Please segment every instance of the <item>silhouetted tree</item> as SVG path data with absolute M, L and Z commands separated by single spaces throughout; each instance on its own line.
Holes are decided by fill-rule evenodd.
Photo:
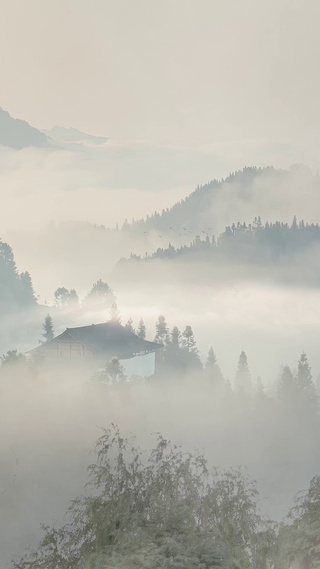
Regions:
M 298 400 L 298 394 L 297 383 L 288 365 L 285 365 L 282 371 L 277 391 L 278 399 L 282 406 L 289 410 L 293 410 L 297 408 Z
M 53 322 L 51 317 L 48 313 L 47 316 L 45 318 L 43 326 L 42 325 L 44 333 L 43 331 L 42 337 L 43 337 L 45 342 L 51 341 L 54 337 L 54 335 Z
M 309 414 L 316 414 L 318 402 L 317 401 L 316 389 L 312 379 L 311 370 L 310 366 L 309 366 L 306 354 L 303 352 L 299 360 L 298 365 L 297 377 L 296 379 L 299 402 L 299 406 L 304 411 Z
M 238 394 L 243 393 L 250 395 L 252 390 L 251 379 L 251 375 L 249 370 L 246 353 L 242 351 L 239 357 L 238 366 L 236 374 L 235 383 L 236 391 Z
M 84 300 L 84 305 L 88 305 L 89 307 L 96 308 L 110 308 L 115 300 L 115 298 L 112 290 L 108 284 L 99 279 L 94 285 Z
M 211 345 L 208 354 L 207 359 L 205 364 L 206 376 L 212 383 L 216 387 L 222 387 L 224 380 L 220 367 L 217 363 L 217 359 L 214 351 Z
M 144 323 L 143 319 L 140 319 L 138 326 L 137 334 L 139 338 L 144 339 L 146 338 L 146 327 Z
M 155 342 L 161 343 L 165 344 L 168 339 L 168 329 L 166 321 L 164 316 L 160 315 L 157 322 L 156 323 L 156 329 Z
M 191 326 L 187 325 L 182 333 L 182 348 L 188 352 L 195 353 L 193 354 L 198 354 L 198 351 L 193 331 Z
M 129 319 L 125 325 L 125 328 L 129 331 L 133 333 L 135 333 L 135 328 L 134 330 L 132 323 L 133 325 L 133 322 L 132 318 L 129 318 Z

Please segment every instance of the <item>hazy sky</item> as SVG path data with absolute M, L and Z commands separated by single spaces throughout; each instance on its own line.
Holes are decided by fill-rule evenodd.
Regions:
M 204 142 L 241 139 L 306 140 L 316 135 L 320 125 L 319 108 L 320 84 L 319 65 L 320 53 L 319 30 L 320 4 L 318 0 L 30 0 L 1 0 L 0 47 L 2 55 L 0 63 L 1 91 L 0 105 L 14 115 L 25 119 L 40 128 L 60 124 L 114 137 L 145 138 L 163 141 Z

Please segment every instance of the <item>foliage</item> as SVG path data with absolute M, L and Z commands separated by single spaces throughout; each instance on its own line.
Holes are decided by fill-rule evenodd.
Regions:
M 112 290 L 108 284 L 99 279 L 94 285 L 86 297 L 83 304 L 90 308 L 110 308 L 115 300 L 115 298 Z
M 236 375 L 235 382 L 236 386 L 236 390 L 239 394 L 244 395 L 242 394 L 249 395 L 252 390 L 251 379 L 251 375 L 249 370 L 246 353 L 242 351 L 239 357 L 238 365 Z
M 53 321 L 49 313 L 47 316 L 45 318 L 43 326 L 43 331 L 42 338 L 43 336 L 45 342 L 51 341 L 54 337 Z
M 142 318 L 141 318 L 138 325 L 137 335 L 142 339 L 145 339 L 146 337 L 146 327 Z
M 64 287 L 61 287 L 56 290 L 54 294 L 55 300 L 55 304 L 60 307 L 74 306 L 78 306 L 79 304 L 79 299 L 75 289 L 71 289 L 69 290 Z
M 156 323 L 156 329 L 155 342 L 161 343 L 165 344 L 168 339 L 168 335 L 169 333 L 167 324 L 164 316 L 160 315 L 157 322 Z
M 130 331 L 131 333 L 135 333 L 135 329 L 133 327 L 133 322 L 132 318 L 130 318 L 125 325 L 126 330 Z
M 316 475 L 311 481 L 308 491 L 297 494 L 295 501 L 295 505 L 290 511 L 288 517 L 288 523 L 282 525 L 279 542 L 279 567 L 286 569 L 294 566 L 298 569 L 317 569 L 320 565 L 320 476 Z
M 217 359 L 214 351 L 211 345 L 208 354 L 207 359 L 205 365 L 205 372 L 206 376 L 212 383 L 216 387 L 221 388 L 224 384 L 224 380 L 223 375 L 217 361 Z
M 114 384 L 119 383 L 126 381 L 126 377 L 124 368 L 116 357 L 112 357 L 106 364 L 104 369 L 96 371 L 93 376 L 93 380 L 100 381 L 104 383 Z
M 25 363 L 26 359 L 25 355 L 15 349 L 16 350 L 10 350 L 4 355 L 0 357 L 0 358 L 2 362 L 2 368 L 11 368 L 15 366 L 20 365 Z
M 45 527 L 45 534 L 37 550 L 13 563 L 13 569 L 98 569 L 102 568 L 131 569 L 211 569 L 218 567 L 264 569 L 270 553 L 271 529 L 260 517 L 256 506 L 257 492 L 254 484 L 238 468 L 226 471 L 211 470 L 203 454 L 184 453 L 159 435 L 155 447 L 148 452 L 143 452 L 135 446 L 134 440 L 124 439 L 115 427 L 104 431 L 97 443 L 97 460 L 89 469 L 90 477 L 86 495 L 74 500 L 69 511 L 69 522 L 60 529 Z
M 9 245 L 0 239 L 0 310 L 1 314 L 13 312 L 34 307 L 37 304 L 30 275 L 28 272 L 23 272 L 19 274 L 16 265 L 12 249 Z

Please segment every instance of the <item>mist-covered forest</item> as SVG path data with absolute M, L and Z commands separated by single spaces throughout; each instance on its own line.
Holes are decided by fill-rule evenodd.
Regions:
M 319 39 L 320 3 L 315 0 L 227 1 L 197 0 L 109 0 L 105 2 L 0 0 L 1 95 L 0 117 L 0 569 L 320 569 L 320 352 L 319 348 L 320 284 Z

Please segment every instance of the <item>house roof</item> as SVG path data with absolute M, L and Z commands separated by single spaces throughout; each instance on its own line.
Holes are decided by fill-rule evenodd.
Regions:
M 95 352 L 103 354 L 106 353 L 116 356 L 129 356 L 141 352 L 152 352 L 164 346 L 158 343 L 143 340 L 120 324 L 116 322 L 106 322 L 108 323 L 96 324 L 73 328 L 67 328 L 63 333 L 56 337 L 50 342 L 46 343 L 46 346 L 59 342 L 70 341 L 70 339 L 80 343 Z

